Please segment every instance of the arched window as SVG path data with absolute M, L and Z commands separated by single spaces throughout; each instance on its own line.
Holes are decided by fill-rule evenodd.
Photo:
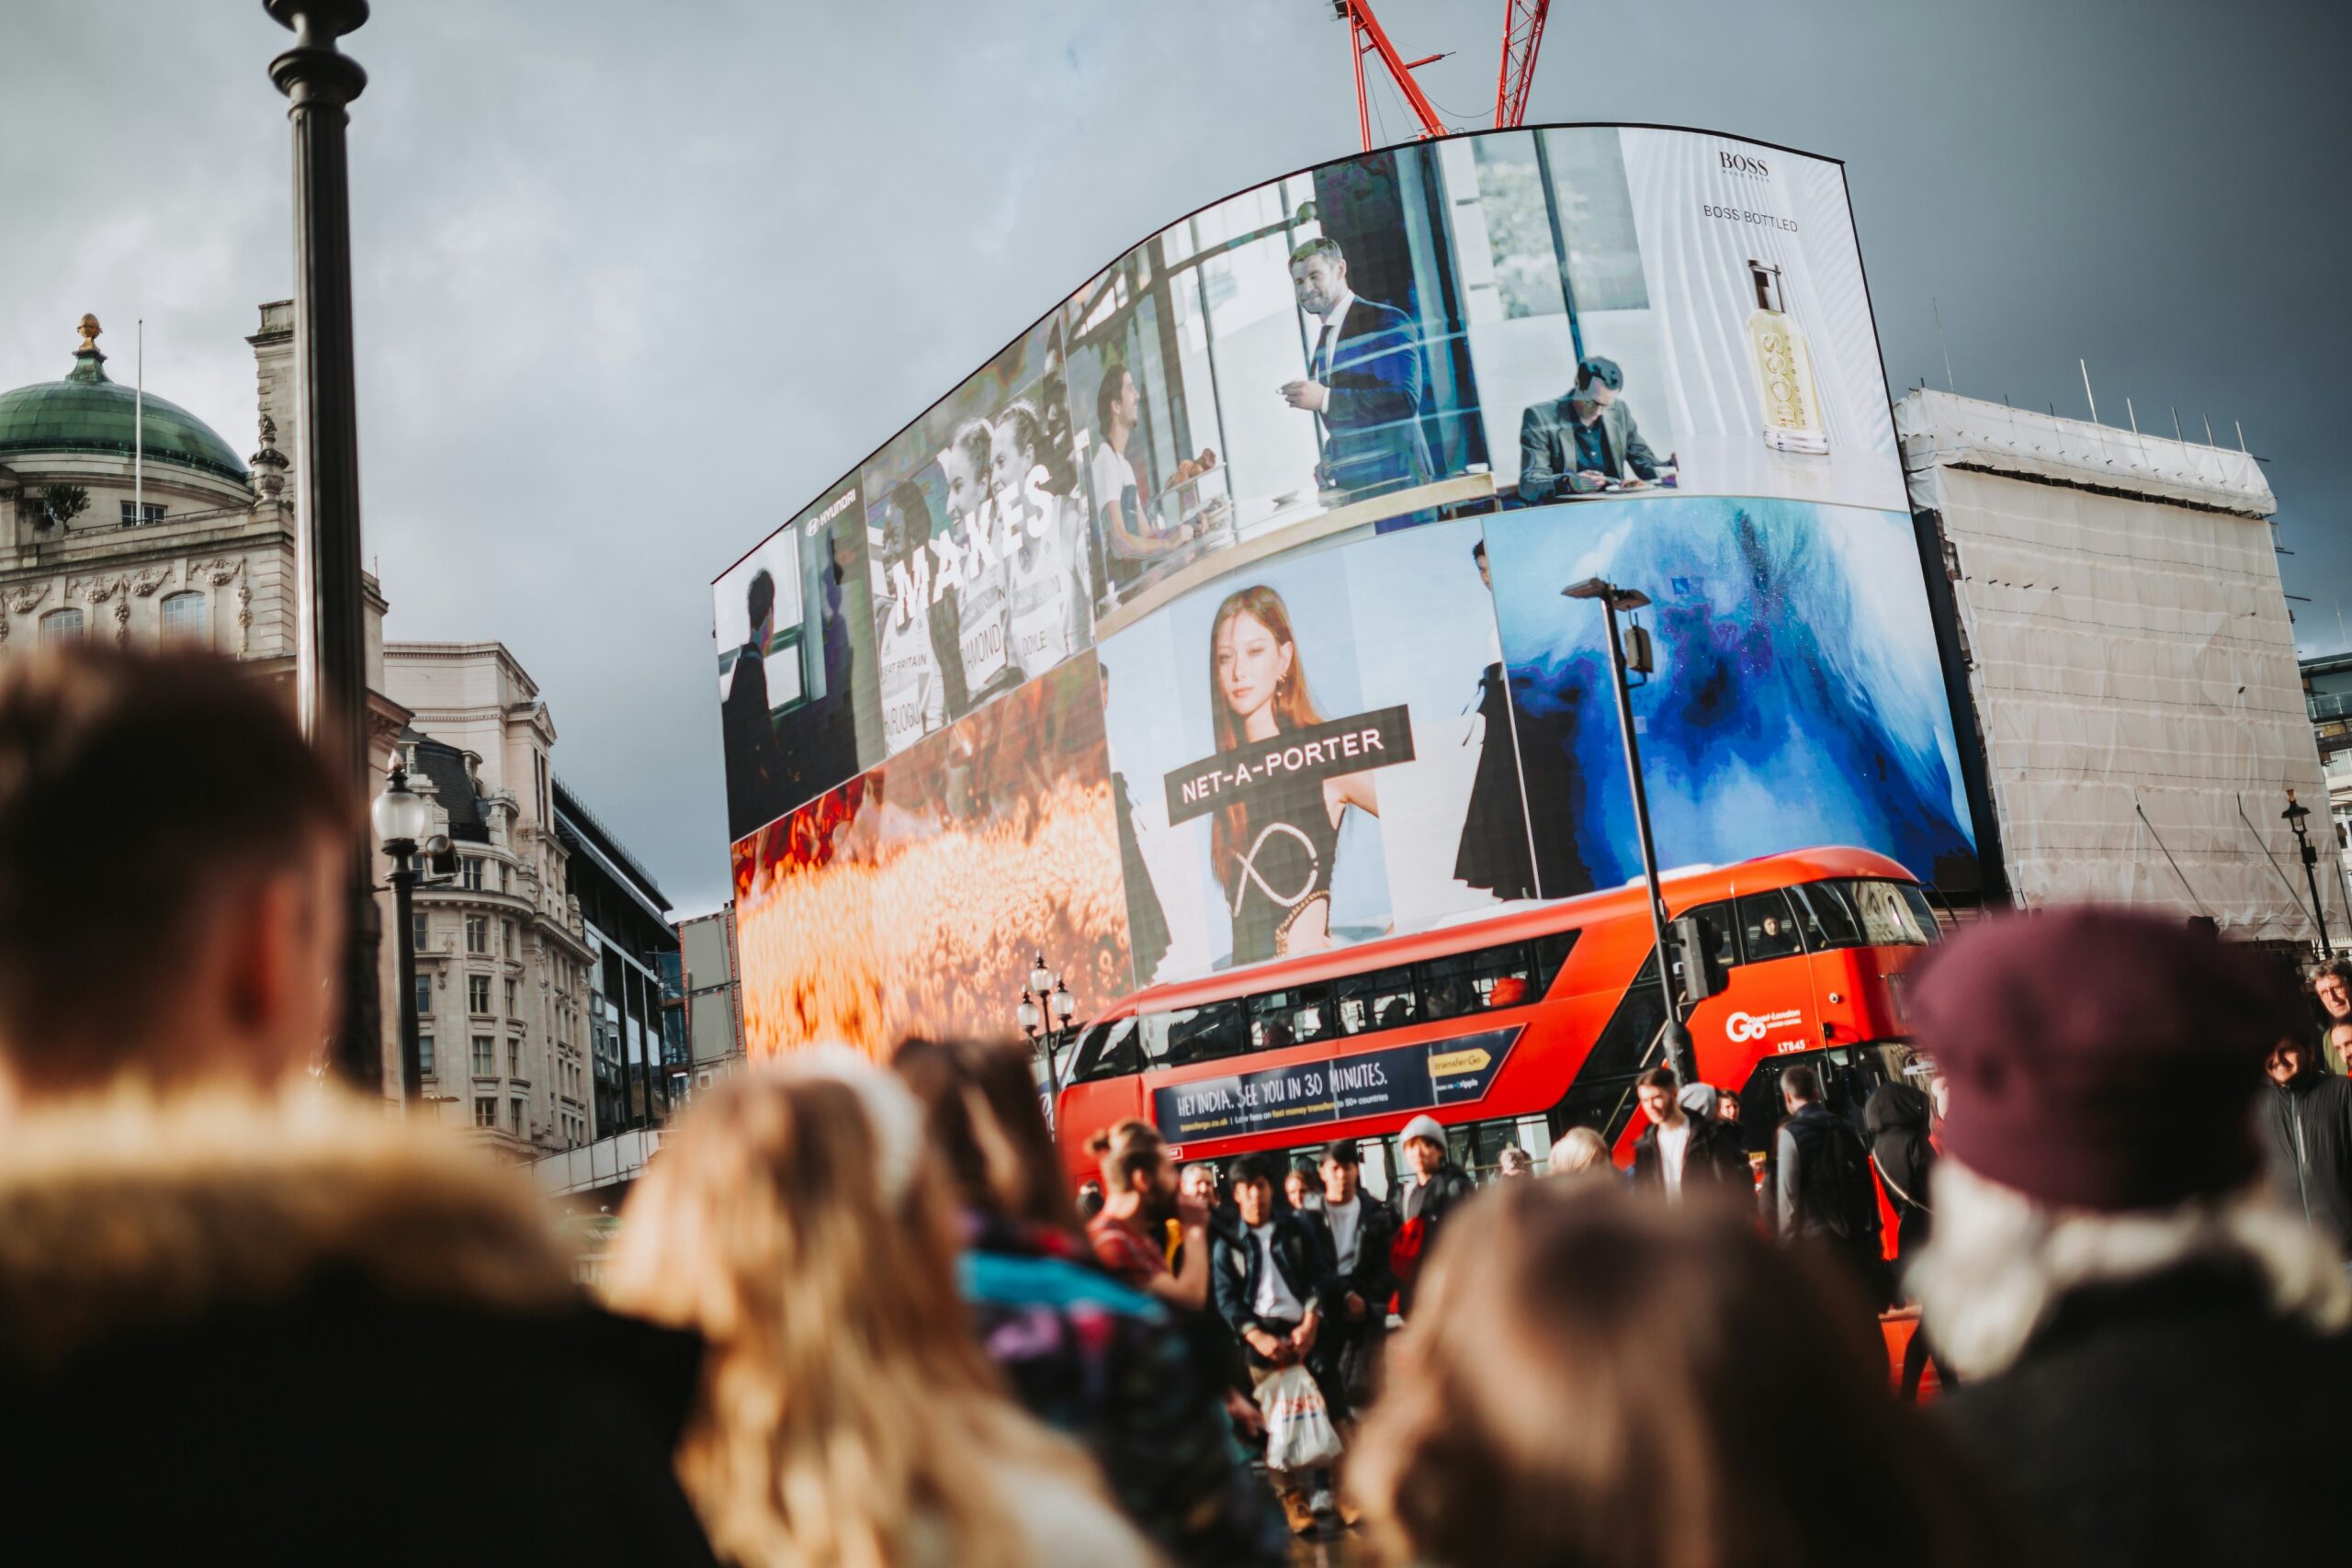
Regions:
M 85 615 L 81 608 L 67 607 L 55 610 L 43 616 L 40 624 L 40 640 L 43 645 L 57 644 L 80 640 L 84 634 Z
M 161 626 L 163 641 L 209 644 L 210 631 L 209 612 L 205 595 L 201 592 L 189 591 L 169 594 L 161 603 Z

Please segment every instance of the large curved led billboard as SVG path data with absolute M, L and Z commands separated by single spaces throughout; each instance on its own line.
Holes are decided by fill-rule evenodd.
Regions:
M 1203 209 L 1118 258 L 717 580 L 716 634 L 747 1034 L 757 1052 L 840 1037 L 879 1050 L 908 1030 L 1001 1032 L 1041 948 L 1089 1010 L 1136 987 L 1420 927 L 1517 898 L 1568 897 L 1639 872 L 1600 614 L 1559 589 L 1597 573 L 1648 592 L 1659 668 L 1634 699 L 1661 857 L 1673 865 L 1833 841 L 1883 850 L 1929 880 L 1973 884 L 1974 846 L 1841 164 L 1718 134 L 1586 125 L 1495 132 L 1413 144 L 1317 166 Z

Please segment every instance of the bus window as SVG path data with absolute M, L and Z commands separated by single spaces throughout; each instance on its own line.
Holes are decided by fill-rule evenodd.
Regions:
M 1434 1020 L 1461 1016 L 1495 1008 L 1521 1005 L 1536 1000 L 1532 971 L 1526 944 L 1514 942 L 1427 961 L 1417 966 L 1424 1018 Z
M 1350 1035 L 1406 1026 L 1418 1020 L 1418 1000 L 1410 969 L 1399 967 L 1342 977 L 1335 983 L 1336 1010 L 1340 1031 Z
M 1329 1022 L 1332 1014 L 1329 986 L 1317 985 L 1261 994 L 1248 998 L 1252 1050 L 1269 1050 L 1316 1040 L 1330 1032 Z
M 1778 889 L 1742 897 L 1736 902 L 1746 962 L 1756 963 L 1799 954 L 1803 950 L 1795 918 L 1786 895 Z
M 1142 1063 L 1136 1019 L 1130 1017 L 1091 1026 L 1081 1038 L 1069 1076 L 1070 1082 L 1085 1082 L 1139 1072 Z
M 1860 925 L 1840 885 L 1833 881 L 1798 886 L 1789 889 L 1802 915 L 1804 935 L 1807 946 L 1815 952 L 1860 945 Z
M 1248 1032 L 1241 1002 L 1230 999 L 1207 1003 L 1199 1008 L 1148 1015 L 1141 1019 L 1144 1054 L 1148 1066 L 1161 1068 L 1187 1065 L 1240 1054 L 1247 1048 Z
M 1535 970 L 1535 991 L 1538 996 L 1546 995 L 1555 982 L 1579 934 L 1576 930 L 1548 933 L 1536 939 L 1531 943 Z
M 1715 962 L 1727 968 L 1741 963 L 1735 935 L 1736 921 L 1732 905 L 1727 901 L 1700 907 L 1689 912 L 1698 923 L 1702 936 L 1712 947 Z
M 1849 884 L 1867 945 L 1928 945 L 1935 940 L 1939 929 L 1930 905 L 1916 885 L 1868 878 Z

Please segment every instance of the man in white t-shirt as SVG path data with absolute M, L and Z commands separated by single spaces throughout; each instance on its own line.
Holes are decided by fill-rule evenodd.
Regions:
M 1636 1096 L 1649 1125 L 1635 1145 L 1633 1179 L 1636 1188 L 1661 1191 L 1668 1202 L 1679 1202 L 1690 1191 L 1706 1189 L 1753 1195 L 1753 1175 L 1735 1128 L 1724 1122 L 1691 1116 L 1679 1100 L 1679 1084 L 1671 1068 L 1657 1066 L 1645 1071 L 1636 1082 Z

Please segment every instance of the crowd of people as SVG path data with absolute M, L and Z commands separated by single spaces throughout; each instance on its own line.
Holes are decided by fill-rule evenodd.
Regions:
M 1397 1190 L 1376 1196 L 1357 1142 L 1331 1141 L 1312 1161 L 1182 1166 L 1147 1122 L 1098 1129 L 1096 1180 L 1072 1194 L 1021 1046 L 915 1039 L 887 1063 L 821 1047 L 738 1075 L 682 1114 L 629 1197 L 605 1288 L 590 1300 L 524 1183 L 322 1074 L 360 805 L 259 682 L 224 663 L 84 650 L 0 665 L 0 1525 L 8 1560 L 814 1564 L 846 1568 L 1281 1563 L 1295 1533 L 1351 1533 L 1363 1560 L 1442 1568 L 1507 1562 L 1679 1568 L 1789 1564 L 2217 1563 L 2286 1559 L 2335 1537 L 2320 1457 L 2352 1382 L 2352 1090 L 2334 1062 L 2352 1005 L 2340 968 L 2322 973 L 2308 1014 L 2244 951 L 2174 921 L 2098 908 L 1985 919 L 1927 957 L 1907 996 L 1929 1083 L 1883 1083 L 1849 1116 L 1806 1066 L 1781 1073 L 1767 1158 L 1752 1161 L 1735 1099 L 1656 1068 L 1635 1086 L 1644 1128 L 1623 1171 L 1588 1127 L 1475 1183 L 1437 1119 L 1405 1123 Z M 1916 1299 L 1945 1388 L 1919 1408 L 1898 1399 L 1874 1307 Z

